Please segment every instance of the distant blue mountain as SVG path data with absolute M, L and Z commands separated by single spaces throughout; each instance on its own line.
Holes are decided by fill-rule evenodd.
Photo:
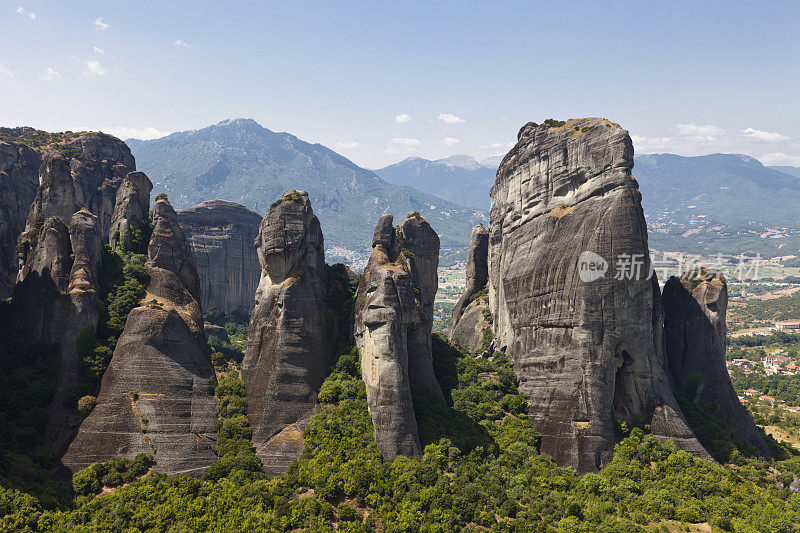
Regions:
M 355 264 L 367 257 L 370 250 L 374 226 L 381 215 L 393 212 L 400 223 L 408 212 L 420 211 L 440 235 L 443 263 L 464 257 L 472 225 L 488 220 L 484 211 L 468 208 L 409 187 L 392 184 L 324 146 L 305 142 L 290 134 L 270 131 L 249 118 L 224 121 L 200 130 L 179 132 L 160 139 L 145 141 L 131 139 L 127 141 L 136 159 L 137 168 L 147 173 L 154 184 L 154 193 L 166 192 L 175 208 L 186 208 L 206 200 L 221 199 L 238 202 L 262 214 L 266 213 L 272 202 L 288 189 L 308 190 L 314 211 L 321 221 L 328 258 L 332 260 L 343 260 Z
M 412 187 L 462 205 L 488 210 L 490 205 L 489 191 L 495 180 L 497 165 L 494 161 L 480 163 L 472 157 L 464 155 L 456 155 L 445 159 L 429 160 L 418 157 L 408 158 L 400 162 L 375 171 L 380 177 L 393 184 Z
M 800 178 L 800 167 L 792 166 L 770 166 L 769 168 L 791 175 Z

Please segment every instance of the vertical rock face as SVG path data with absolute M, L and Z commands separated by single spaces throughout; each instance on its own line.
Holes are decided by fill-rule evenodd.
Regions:
M 415 212 L 398 229 L 394 228 L 391 214 L 381 217 L 374 232 L 372 254 L 359 283 L 354 314 L 354 338 L 361 352 L 362 373 L 366 386 L 368 403 L 373 422 L 376 443 L 383 457 L 392 458 L 400 455 L 419 456 L 421 449 L 411 394 L 411 384 L 441 398 L 442 393 L 433 371 L 431 347 L 432 304 L 438 285 L 438 238 L 428 223 Z
M 12 144 L 0 141 L 0 299 L 11 296 L 16 279 L 19 265 L 16 250 L 17 239 L 24 229 L 28 211 L 39 187 L 38 173 L 42 162 L 42 155 L 37 151 L 23 144 Z
M 261 223 L 255 247 L 262 270 L 249 326 L 247 349 L 243 364 L 243 377 L 246 387 L 249 420 L 253 431 L 253 445 L 268 474 L 282 474 L 302 451 L 302 432 L 317 409 L 317 393 L 325 377 L 332 349 L 325 337 L 325 331 L 330 329 L 325 302 L 328 272 L 324 259 L 323 237 L 318 219 L 313 213 L 306 191 L 288 191 L 270 210 Z
M 129 172 L 118 187 L 109 232 L 109 244 L 113 247 L 123 244 L 130 245 L 132 230 L 138 230 L 142 223 L 148 215 L 150 193 L 152 189 L 152 184 L 148 177 L 142 172 Z
M 486 321 L 483 310 L 488 310 L 488 296 L 483 295 L 487 286 L 488 276 L 488 257 L 489 231 L 480 225 L 473 228 L 468 249 L 466 271 L 466 289 L 453 309 L 448 334 L 450 340 L 455 342 L 463 348 L 473 352 L 481 349 L 483 329 L 491 326 Z
M 100 133 L 62 133 L 54 134 L 25 128 L 0 128 L 0 298 L 8 298 L 13 290 L 19 265 L 15 246 L 26 225 L 26 220 L 40 184 L 39 173 L 43 161 L 53 154 L 62 154 L 67 161 L 72 179 L 75 208 L 70 213 L 65 212 L 67 203 L 53 202 L 65 210 L 60 214 L 65 223 L 78 207 L 86 207 L 99 216 L 103 236 L 107 236 L 118 183 L 125 173 L 135 170 L 135 162 L 127 146 L 119 139 Z M 37 216 L 43 222 L 48 216 Z
M 186 210 L 178 211 L 178 216 L 183 230 L 192 247 L 202 287 L 203 309 L 207 315 L 229 315 L 237 311 L 246 315 L 250 313 L 261 274 L 258 256 L 253 244 L 258 235 L 261 218 L 257 213 L 239 204 L 222 200 L 206 201 Z
M 612 457 L 617 423 L 649 423 L 654 435 L 675 440 L 678 446 L 704 458 L 709 457 L 685 422 L 669 385 L 658 328 L 659 294 L 649 275 L 647 233 L 637 185 L 631 175 L 633 148 L 628 132 L 604 119 L 590 118 L 540 125 L 531 122 L 521 129 L 516 146 L 503 158 L 491 194 L 489 261 L 489 301 L 494 320 L 496 348 L 506 350 L 520 381 L 520 390 L 529 398 L 531 416 L 542 437 L 541 451 L 552 455 L 559 464 L 572 466 L 581 472 L 597 470 Z M 592 259 L 601 271 L 605 262 L 606 274 L 592 281 L 587 264 Z M 614 268 L 627 262 L 632 268 L 616 272 Z
M 145 266 L 150 278 L 144 300 L 129 315 L 109 366 L 103 377 L 96 407 L 84 421 L 63 458 L 63 463 L 73 471 L 116 456 L 133 457 L 139 453 L 152 453 L 156 461 L 156 470 L 169 474 L 200 474 L 216 459 L 213 448 L 216 438 L 216 402 L 213 389 L 215 378 L 207 352 L 201 307 L 199 303 L 199 284 L 189 246 L 180 228 L 175 212 L 166 200 L 158 200 L 153 207 L 153 230 Z
M 773 455 L 749 415 L 739 400 L 728 375 L 725 363 L 725 353 L 727 298 L 727 286 L 724 279 L 716 276 L 695 273 L 682 278 L 672 277 L 666 283 L 663 290 L 664 330 L 666 345 L 667 366 L 679 394 L 691 401 L 713 402 L 719 406 L 717 413 L 718 418 L 734 426 L 742 438 L 764 454 Z

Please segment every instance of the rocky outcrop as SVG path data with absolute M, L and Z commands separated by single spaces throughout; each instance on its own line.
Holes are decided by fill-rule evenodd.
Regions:
M 177 212 L 183 230 L 193 249 L 202 288 L 203 308 L 207 315 L 230 315 L 234 313 L 249 314 L 252 309 L 256 290 L 261 274 L 258 256 L 253 244 L 258 235 L 261 216 L 242 205 L 222 200 L 206 201 L 191 208 Z
M 453 310 L 448 330 L 449 339 L 470 352 L 475 352 L 482 347 L 485 329 L 491 328 L 491 323 L 487 322 L 488 304 L 488 292 L 487 288 L 488 274 L 488 255 L 489 231 L 480 224 L 472 229 L 470 243 L 468 248 L 466 270 L 466 288 Z
M 222 341 L 229 342 L 229 337 L 228 333 L 226 329 L 220 326 L 211 324 L 205 324 L 204 327 L 205 333 L 207 337 L 216 337 Z
M 619 126 L 604 119 L 590 118 L 542 124 L 529 123 L 520 130 L 517 143 L 501 162 L 491 194 L 489 258 L 489 302 L 494 321 L 495 348 L 505 350 L 520 381 L 520 390 L 529 400 L 531 417 L 542 436 L 541 451 L 554 457 L 558 464 L 572 466 L 581 472 L 598 470 L 611 459 L 618 423 L 648 424 L 656 437 L 674 440 L 679 447 L 706 459 L 710 457 L 686 423 L 669 386 L 659 331 L 659 292 L 649 274 L 647 231 L 636 181 L 632 178 L 633 147 L 628 133 Z M 615 273 L 615 267 L 631 266 Z
M 78 383 L 79 356 L 76 341 L 81 334 L 93 339 L 98 320 L 96 299 L 99 288 L 98 273 L 102 245 L 98 218 L 85 209 L 72 214 L 69 229 L 60 216 L 47 218 L 40 226 L 39 234 L 33 240 L 35 247 L 27 253 L 24 276 L 15 288 L 13 299 L 14 320 L 17 327 L 27 335 L 57 349 L 60 363 L 57 382 L 52 401 L 48 409 L 48 421 L 43 438 L 53 450 L 60 450 L 73 434 L 77 421 L 73 393 Z
M 302 451 L 302 432 L 317 409 L 318 390 L 325 378 L 333 348 L 325 337 L 325 330 L 331 331 L 325 300 L 328 272 L 324 259 L 323 237 L 318 218 L 314 215 L 306 191 L 288 191 L 273 206 L 261 222 L 255 245 L 261 269 L 260 279 L 249 326 L 246 354 L 243 361 L 243 378 L 246 386 L 248 418 L 253 432 L 252 442 L 266 472 L 273 475 L 283 473 Z
M 150 196 L 152 189 L 152 184 L 148 177 L 142 172 L 129 172 L 123 180 L 117 191 L 109 232 L 109 245 L 113 248 L 120 245 L 127 246 L 131 244 L 132 231 L 139 230 L 143 222 L 148 215 Z
M 417 213 L 412 213 L 400 227 L 395 230 L 391 214 L 381 217 L 374 232 L 372 254 L 359 283 L 354 314 L 354 335 L 356 344 L 361 352 L 362 372 L 377 445 L 384 459 L 400 455 L 417 456 L 422 452 L 411 393 L 411 384 L 437 397 L 443 396 L 433 371 L 431 348 L 432 303 L 438 286 L 437 273 L 439 240 L 430 225 Z
M 131 458 L 140 453 L 153 453 L 156 462 L 155 469 L 168 474 L 201 474 L 216 458 L 213 449 L 216 439 L 216 402 L 213 389 L 215 379 L 207 350 L 200 304 L 199 283 L 190 248 L 178 224 L 177 216 L 166 199 L 157 200 L 153 208 L 153 230 L 145 266 L 150 279 L 145 296 L 139 306 L 132 310 L 117 344 L 110 364 L 103 377 L 96 407 L 84 421 L 63 458 L 63 463 L 73 471 L 118 456 Z
M 718 407 L 716 415 L 719 419 L 735 427 L 741 437 L 761 453 L 772 456 L 771 452 L 746 410 L 740 402 L 728 375 L 725 362 L 726 318 L 728 300 L 726 283 L 723 278 L 712 273 L 694 271 L 681 278 L 671 277 L 663 288 L 664 330 L 666 345 L 667 367 L 673 379 L 677 394 L 681 394 L 687 401 L 715 403 Z
M 27 219 L 40 184 L 39 173 L 43 161 L 53 155 L 61 155 L 67 162 L 73 183 L 74 207 L 70 213 L 66 212 L 66 204 L 59 204 L 64 211 L 61 215 L 65 223 L 79 207 L 86 207 L 98 216 L 103 235 L 107 238 L 118 183 L 126 173 L 135 170 L 135 162 L 127 146 L 119 139 L 100 133 L 48 133 L 24 127 L 20 128 L 0 128 L 0 299 L 10 296 L 17 278 L 19 263 L 15 247 L 25 229 Z M 38 215 L 41 224 L 48 217 Z

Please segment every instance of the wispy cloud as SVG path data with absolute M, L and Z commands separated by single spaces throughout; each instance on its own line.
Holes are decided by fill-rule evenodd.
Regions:
M 351 150 L 359 148 L 359 143 L 357 142 L 340 142 L 335 145 L 336 150 Z
M 742 135 L 763 141 L 770 142 L 784 141 L 790 138 L 777 132 L 769 132 L 752 128 L 747 128 L 741 131 Z
M 31 20 L 32 20 L 36 21 L 37 17 L 36 13 L 29 11 L 27 11 L 22 7 L 21 6 L 16 9 L 16 13 L 27 17 Z
M 87 59 L 85 62 L 87 69 L 84 73 L 84 75 L 89 76 L 102 76 L 106 74 L 107 70 L 103 67 L 99 61 L 95 60 L 91 60 Z
M 404 114 L 399 114 L 394 117 L 395 122 L 400 123 L 405 123 L 409 122 L 413 119 L 410 115 L 403 113 Z
M 60 73 L 56 71 L 51 67 L 47 67 L 44 73 L 39 76 L 39 79 L 43 81 L 53 81 L 58 79 L 61 77 Z
M 437 116 L 439 120 L 448 124 L 462 124 L 466 122 L 465 120 L 458 116 L 453 114 L 447 113 L 441 113 Z
M 678 133 L 686 136 L 711 137 L 721 135 L 725 133 L 723 129 L 713 125 L 698 125 L 691 123 L 689 124 L 678 124 L 677 129 Z
M 759 160 L 766 165 L 777 165 L 796 166 L 800 166 L 800 155 L 792 155 L 782 152 L 767 153 L 759 157 Z
M 419 146 L 421 143 L 419 139 L 413 138 L 393 138 L 389 143 L 396 145 L 409 147 L 414 146 Z
M 104 55 L 105 53 L 105 51 L 97 46 L 93 46 L 93 51 L 98 54 Z
M 187 48 L 191 48 L 191 45 L 181 40 L 178 40 L 174 41 L 173 45 L 180 47 Z
M 16 73 L 12 70 L 8 68 L 1 64 L 0 65 L 0 76 L 8 78 L 16 76 Z
M 460 139 L 452 137 L 445 137 L 442 141 L 445 145 L 449 146 L 453 146 L 460 143 Z
M 154 127 L 150 126 L 140 129 L 121 126 L 111 127 L 100 128 L 100 131 L 104 132 L 124 140 L 126 139 L 133 138 L 144 140 L 150 140 L 160 138 L 170 134 L 171 131 L 160 130 Z M 72 131 L 89 131 L 94 128 L 76 128 Z
M 104 31 L 108 29 L 110 25 L 103 21 L 103 17 L 98 17 L 93 23 L 96 30 L 100 31 Z

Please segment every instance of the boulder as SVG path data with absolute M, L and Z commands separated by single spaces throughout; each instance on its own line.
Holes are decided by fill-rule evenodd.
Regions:
M 411 393 L 412 384 L 431 395 L 441 398 L 442 392 L 433 372 L 431 348 L 432 303 L 438 284 L 437 274 L 439 239 L 428 223 L 419 214 L 412 214 L 397 230 L 393 228 L 391 215 L 382 217 L 376 227 L 372 253 L 358 286 L 353 327 L 355 342 L 361 352 L 362 372 L 377 445 L 384 459 L 400 455 L 419 456 L 422 452 Z
M 214 388 L 215 379 L 206 345 L 197 275 L 189 246 L 179 226 L 176 213 L 166 199 L 157 200 L 153 208 L 153 230 L 145 266 L 150 279 L 145 297 L 130 313 L 116 346 L 111 362 L 103 377 L 95 408 L 83 422 L 62 460 L 72 471 L 119 456 L 131 458 L 142 452 L 154 455 L 156 470 L 168 474 L 200 475 L 217 459 L 215 453 L 217 409 Z
M 660 296 L 650 270 L 646 226 L 637 184 L 631 174 L 634 150 L 628 132 L 606 119 L 588 118 L 563 122 L 529 123 L 519 131 L 518 142 L 501 162 L 491 194 L 489 238 L 489 306 L 494 319 L 495 348 L 506 352 L 518 377 L 520 390 L 529 400 L 531 417 L 542 437 L 541 451 L 554 457 L 559 465 L 575 467 L 579 472 L 597 471 L 611 460 L 620 424 L 648 424 L 655 437 L 674 440 L 679 447 L 703 458 L 710 458 L 687 424 L 674 397 L 667 376 L 660 330 Z
M 325 303 L 328 275 L 328 268 L 324 261 L 323 237 L 319 221 L 313 212 L 307 193 L 303 191 L 287 191 L 261 221 L 255 247 L 261 270 L 259 283 L 249 325 L 246 354 L 243 361 L 242 374 L 246 386 L 248 417 L 253 433 L 252 442 L 266 472 L 272 475 L 282 474 L 302 451 L 302 433 L 312 415 L 318 410 L 317 393 L 325 378 L 333 347 L 326 339 L 325 332 L 333 330 Z
M 220 326 L 211 324 L 205 324 L 204 327 L 205 333 L 207 337 L 215 337 L 225 342 L 229 342 L 229 337 L 228 333 L 226 329 Z
M 204 310 L 207 315 L 249 314 L 253 307 L 255 294 L 261 274 L 261 269 L 256 251 L 253 244 L 257 237 L 262 217 L 253 211 L 236 203 L 220 200 L 204 202 L 191 208 L 177 211 L 181 226 L 192 247 L 201 283 Z
M 682 395 L 687 401 L 715 403 L 718 407 L 716 416 L 736 429 L 743 440 L 747 441 L 761 453 L 770 456 L 772 452 L 740 401 L 728 375 L 725 360 L 727 297 L 727 284 L 721 276 L 710 273 L 693 271 L 681 278 L 671 277 L 663 288 L 664 332 L 666 347 L 667 367 L 674 382 L 676 393 Z

